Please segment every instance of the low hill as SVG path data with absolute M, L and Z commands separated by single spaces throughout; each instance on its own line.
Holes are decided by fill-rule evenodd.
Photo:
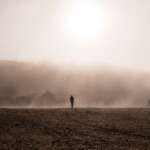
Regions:
M 62 106 L 66 106 L 67 101 L 70 94 L 74 95 L 76 99 L 76 106 L 85 106 L 89 107 L 94 106 L 110 106 L 108 107 L 115 106 L 129 107 L 140 106 L 147 106 L 150 98 L 150 74 L 125 70 L 104 65 L 88 65 L 62 65 L 43 63 L 44 64 L 36 63 L 23 62 L 7 61 L 0 61 L 0 96 L 4 98 L 4 96 L 8 97 L 29 96 L 33 95 L 40 96 L 47 91 L 51 92 L 54 97 L 49 99 L 50 102 L 44 102 L 44 105 L 53 106 L 58 105 Z M 37 101 L 33 98 L 29 101 L 29 105 L 37 105 Z M 12 98 L 6 98 L 7 103 L 11 105 Z M 2 100 L 0 97 L 0 106 Z

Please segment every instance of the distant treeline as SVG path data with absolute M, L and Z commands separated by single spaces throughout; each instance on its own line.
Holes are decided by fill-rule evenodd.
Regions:
M 150 97 L 150 73 L 141 72 L 125 70 L 104 65 L 65 65 L 49 64 L 45 63 L 41 64 L 37 64 L 26 62 L 4 61 L 0 61 L 0 105 L 15 105 L 52 106 L 68 106 L 68 96 L 73 95 L 76 101 L 76 105 L 89 107 L 94 106 L 123 106 L 127 107 L 142 106 L 148 106 Z M 43 95 L 48 92 L 48 98 L 44 101 Z
M 63 105 L 65 102 L 63 97 L 58 97 L 53 94 L 49 91 L 45 91 L 45 92 L 41 94 L 37 93 L 35 95 L 35 93 L 31 95 L 22 96 L 12 95 L 0 95 L 0 107 L 7 106 L 5 107 L 9 106 L 13 106 L 16 107 L 14 106 L 30 107 L 28 106 L 35 107 L 33 106 L 38 107 L 44 107 L 59 106 L 63 106 Z

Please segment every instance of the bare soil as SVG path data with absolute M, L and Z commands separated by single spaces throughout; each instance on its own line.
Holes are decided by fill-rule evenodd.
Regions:
M 67 109 L 0 109 L 0 150 L 150 150 L 150 109 L 77 109 L 73 110 Z

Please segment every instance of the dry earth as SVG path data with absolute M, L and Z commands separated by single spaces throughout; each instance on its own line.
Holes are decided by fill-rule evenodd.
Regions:
M 150 150 L 150 109 L 76 109 L 74 110 L 66 109 L 5 109 L 0 109 L 0 150 Z

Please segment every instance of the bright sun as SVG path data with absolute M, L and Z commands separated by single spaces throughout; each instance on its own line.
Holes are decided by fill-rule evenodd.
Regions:
M 97 5 L 94 2 L 90 1 L 79 1 L 77 0 L 72 6 L 70 10 L 69 15 L 67 21 L 67 30 L 76 36 L 82 38 L 91 38 L 95 37 L 98 33 L 103 31 L 104 25 L 104 16 L 102 11 L 98 9 Z
M 67 13 L 65 21 L 65 31 L 67 39 L 67 48 L 65 49 L 65 53 L 64 57 L 69 63 L 73 62 L 81 64 L 86 63 L 94 63 L 105 60 L 105 58 L 104 51 L 102 50 L 97 49 L 97 45 L 99 44 L 99 40 L 104 34 L 106 27 L 106 21 L 107 15 L 106 17 L 106 12 L 103 7 L 98 4 L 97 0 L 72 0 L 72 3 L 67 12 Z M 98 54 L 100 54 L 101 53 L 100 57 Z

